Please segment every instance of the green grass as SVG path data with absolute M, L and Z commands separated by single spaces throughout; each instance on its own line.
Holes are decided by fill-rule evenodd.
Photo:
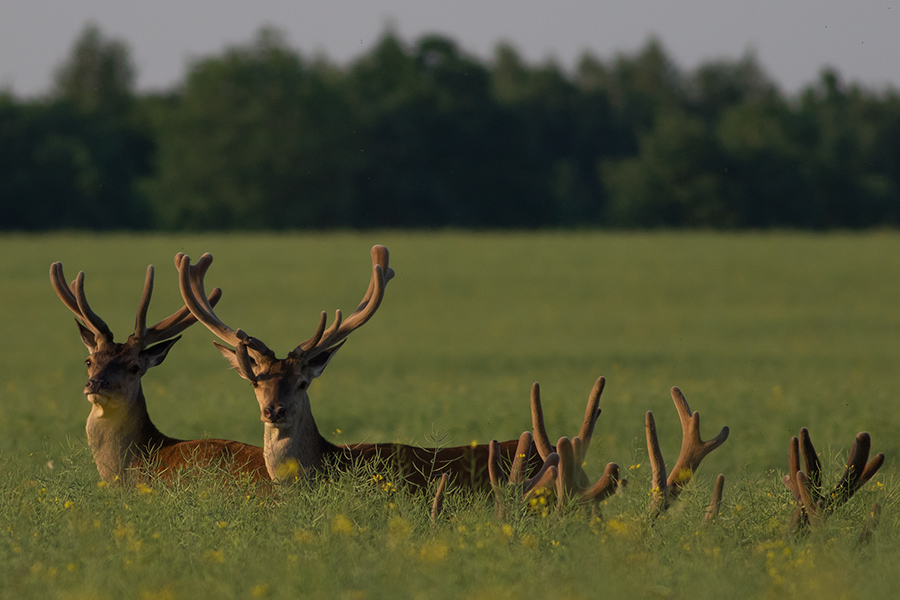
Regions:
M 833 597 L 892 597 L 889 572 L 900 556 L 896 494 L 900 389 L 900 234 L 533 233 L 493 234 L 384 232 L 379 234 L 162 236 L 90 235 L 7 236 L 0 239 L 0 327 L 7 341 L 0 349 L 0 588 L 11 597 L 105 598 L 274 597 L 597 597 L 780 597 L 818 591 Z M 310 392 L 321 432 L 335 442 L 398 441 L 427 445 L 514 438 L 530 426 L 528 399 L 531 382 L 540 381 L 550 436 L 576 434 L 590 387 L 600 374 L 609 380 L 586 469 L 596 476 L 608 460 L 629 468 L 630 490 L 599 511 L 550 511 L 546 518 L 522 510 L 499 522 L 490 501 L 449 493 L 446 521 L 433 529 L 427 519 L 428 499 L 381 491 L 368 473 L 335 474 L 331 481 L 274 497 L 236 491 L 213 476 L 177 487 L 118 490 L 102 487 L 85 447 L 84 350 L 71 316 L 49 286 L 49 263 L 62 259 L 69 278 L 84 269 L 88 299 L 121 340 L 131 331 L 146 264 L 158 267 L 150 320 L 162 318 L 181 306 L 172 258 L 177 251 L 216 256 L 206 281 L 225 290 L 217 312 L 231 327 L 241 327 L 283 355 L 312 333 L 320 310 L 352 309 L 364 292 L 370 270 L 368 250 L 374 242 L 387 245 L 397 274 L 376 317 L 352 337 Z M 151 415 L 162 431 L 181 438 L 216 436 L 261 444 L 262 428 L 250 386 L 227 368 L 205 329 L 194 327 L 143 381 Z M 874 449 L 889 457 L 881 473 L 819 532 L 800 540 L 784 535 L 793 507 L 779 476 L 786 470 L 788 439 L 806 425 L 833 478 L 857 430 L 870 431 Z M 732 437 L 707 459 L 676 510 L 651 526 L 644 514 L 649 484 L 643 424 L 645 410 L 656 415 L 664 456 L 673 464 L 681 433 L 668 391 L 675 384 L 701 414 L 707 439 L 727 423 Z M 721 471 L 727 478 L 722 518 L 710 527 L 699 525 L 713 477 Z M 855 545 L 866 510 L 876 499 L 885 507 L 874 541 L 861 549 Z

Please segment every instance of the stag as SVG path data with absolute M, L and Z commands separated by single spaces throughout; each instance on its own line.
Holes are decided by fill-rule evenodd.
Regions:
M 846 502 L 875 475 L 884 463 L 885 457 L 884 453 L 878 453 L 870 461 L 871 439 L 867 432 L 858 433 L 852 445 L 844 472 L 836 485 L 829 491 L 824 489 L 822 479 L 822 467 L 807 429 L 801 428 L 799 435 L 791 438 L 789 448 L 789 473 L 783 477 L 783 482 L 793 494 L 797 506 L 791 521 L 791 530 L 800 534 L 811 528 L 818 528 L 823 524 L 829 515 Z M 876 519 L 881 507 L 876 503 L 870 510 L 871 520 Z M 803 461 L 803 471 L 800 465 L 801 457 Z M 870 524 L 867 529 L 875 526 Z
M 141 381 L 149 369 L 162 363 L 182 332 L 197 321 L 185 306 L 148 329 L 146 319 L 153 287 L 154 271 L 152 265 L 148 267 L 142 296 L 138 308 L 134 333 L 123 343 L 116 343 L 109 327 L 89 306 L 84 289 L 84 273 L 80 271 L 75 279 L 67 286 L 61 262 L 54 262 L 50 268 L 51 283 L 62 302 L 75 314 L 82 341 L 90 353 L 86 361 L 89 378 L 82 391 L 92 406 L 86 425 L 87 438 L 98 471 L 104 481 L 116 484 L 124 482 L 130 474 L 139 471 L 167 476 L 185 468 L 209 466 L 223 467 L 235 473 L 247 474 L 252 480 L 267 480 L 261 448 L 239 442 L 217 439 L 178 440 L 161 433 L 149 416 Z M 211 305 L 216 304 L 222 293 L 216 288 L 205 301 Z
M 388 264 L 390 255 L 384 246 L 374 246 L 371 251 L 372 273 L 366 293 L 355 311 L 345 319 L 339 309 L 331 326 L 326 328 L 328 315 L 322 311 L 316 332 L 280 359 L 260 339 L 228 326 L 216 316 L 204 290 L 204 278 L 214 258 L 206 252 L 193 266 L 189 257 L 181 253 L 175 257 L 181 292 L 187 307 L 201 323 L 230 347 L 214 342 L 223 356 L 240 376 L 252 384 L 265 428 L 263 450 L 267 469 L 272 479 L 283 482 L 310 475 L 330 465 L 340 468 L 368 462 L 380 463 L 395 473 L 412 489 L 421 489 L 446 473 L 457 485 L 487 489 L 489 485 L 488 472 L 489 448 L 488 444 L 438 448 L 425 448 L 393 443 L 363 443 L 335 445 L 320 434 L 312 413 L 308 389 L 312 381 L 321 374 L 349 335 L 372 317 L 381 304 L 386 285 L 395 274 Z M 514 440 L 501 443 L 499 453 L 511 462 L 518 442 Z
M 499 514 L 502 514 L 503 484 L 515 486 L 516 493 L 526 499 L 537 489 L 555 479 L 557 499 L 560 506 L 569 501 L 588 503 L 600 502 L 612 495 L 622 482 L 619 478 L 619 466 L 612 462 L 607 464 L 601 477 L 593 484 L 583 468 L 596 423 L 601 412 L 599 402 L 607 381 L 601 376 L 596 381 L 589 395 L 581 428 L 576 437 L 560 437 L 554 447 L 545 428 L 539 383 L 534 383 L 531 392 L 532 433 L 524 432 L 521 439 L 534 444 L 521 444 L 508 475 L 503 471 L 503 462 L 495 446 L 490 465 L 491 479 Z M 645 422 L 647 445 L 652 471 L 650 512 L 654 515 L 664 512 L 692 478 L 703 459 L 710 453 L 724 443 L 730 433 L 727 425 L 713 438 L 704 442 L 700 436 L 700 413 L 692 412 L 683 394 L 677 387 L 672 387 L 671 394 L 682 425 L 682 444 L 680 454 L 668 478 L 652 412 L 646 412 Z M 546 480 L 538 482 L 538 478 L 526 479 L 520 465 L 529 459 L 532 448 L 536 449 L 541 458 L 553 468 Z M 706 512 L 706 520 L 715 519 L 722 499 L 724 476 L 720 474 L 717 478 L 711 501 Z

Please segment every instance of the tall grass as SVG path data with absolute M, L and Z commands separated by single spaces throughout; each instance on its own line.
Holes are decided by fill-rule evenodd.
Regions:
M 0 345 L 0 475 L 0 583 L 10 597 L 340 597 L 583 597 L 619 593 L 634 597 L 774 597 L 820 590 L 836 597 L 889 597 L 889 566 L 899 558 L 895 462 L 900 446 L 900 412 L 894 400 L 900 388 L 900 234 L 492 234 L 383 232 L 379 234 L 162 236 L 88 235 L 8 236 L 0 239 L 0 321 L 7 343 Z M 84 269 L 88 299 L 121 340 L 131 331 L 147 263 L 158 267 L 150 318 L 162 318 L 181 306 L 172 258 L 177 251 L 216 256 L 206 281 L 225 290 L 216 314 L 284 354 L 312 333 L 320 310 L 353 309 L 365 290 L 370 268 L 368 250 L 374 242 L 387 245 L 397 274 L 377 315 L 351 338 L 310 392 L 319 429 L 334 442 L 393 441 L 442 446 L 515 437 L 530 426 L 528 395 L 532 381 L 541 381 L 550 436 L 575 435 L 591 384 L 601 374 L 609 379 L 586 470 L 598 476 L 607 461 L 617 461 L 628 473 L 630 490 L 596 511 L 514 509 L 506 520 L 497 520 L 490 500 L 449 493 L 445 520 L 434 527 L 427 520 L 428 499 L 383 489 L 369 472 L 330 474 L 330 479 L 272 496 L 225 486 L 214 473 L 200 481 L 117 490 L 99 484 L 83 435 L 87 405 L 80 392 L 86 355 L 70 315 L 48 285 L 49 262 L 62 259 L 69 278 Z M 261 424 L 249 385 L 227 369 L 205 329 L 194 327 L 143 381 L 151 415 L 162 431 L 181 438 L 216 436 L 261 444 Z M 889 461 L 876 479 L 814 535 L 796 539 L 785 534 L 793 506 L 779 476 L 786 467 L 788 439 L 807 426 L 833 478 L 857 430 L 867 430 Z M 675 462 L 681 431 L 667 390 L 678 384 L 702 418 L 705 438 L 727 423 L 732 437 L 704 462 L 698 479 L 667 517 L 651 523 L 644 511 L 650 479 L 643 439 L 643 413 L 654 411 L 666 459 Z M 719 471 L 728 477 L 722 517 L 709 527 L 699 525 L 713 477 Z M 861 549 L 856 543 L 866 510 L 877 499 L 886 509 L 875 538 Z

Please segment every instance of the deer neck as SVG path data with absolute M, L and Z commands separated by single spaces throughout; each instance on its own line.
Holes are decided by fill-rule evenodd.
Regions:
M 155 449 L 160 447 L 170 440 L 157 429 L 150 420 L 142 390 L 139 385 L 134 398 L 129 400 L 111 399 L 103 404 L 93 403 L 87 420 L 86 431 L 93 458 L 102 479 L 110 483 L 123 482 L 129 469 L 139 467 L 142 460 Z
M 319 432 L 311 412 L 307 412 L 291 423 L 278 427 L 267 424 L 265 428 L 263 452 L 268 472 L 272 479 L 278 481 L 286 481 L 307 475 L 322 468 L 326 458 L 336 447 L 325 439 Z

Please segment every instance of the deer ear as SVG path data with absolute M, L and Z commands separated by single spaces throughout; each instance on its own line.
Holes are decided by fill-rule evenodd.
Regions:
M 80 320 L 76 318 L 75 321 L 79 329 L 82 341 L 89 351 L 94 354 L 98 348 L 95 334 L 91 330 L 84 326 Z
M 181 339 L 181 335 L 176 337 L 153 345 L 140 352 L 141 354 L 150 360 L 148 368 L 156 366 L 162 363 L 169 351 L 178 340 Z
M 245 379 L 250 380 L 243 371 L 235 350 L 226 346 L 220 344 L 214 341 L 213 343 L 223 356 L 240 376 Z
M 323 372 L 325 368 L 336 353 L 343 346 L 344 342 L 323 351 L 311 359 L 308 365 L 311 371 L 311 378 L 319 377 Z

